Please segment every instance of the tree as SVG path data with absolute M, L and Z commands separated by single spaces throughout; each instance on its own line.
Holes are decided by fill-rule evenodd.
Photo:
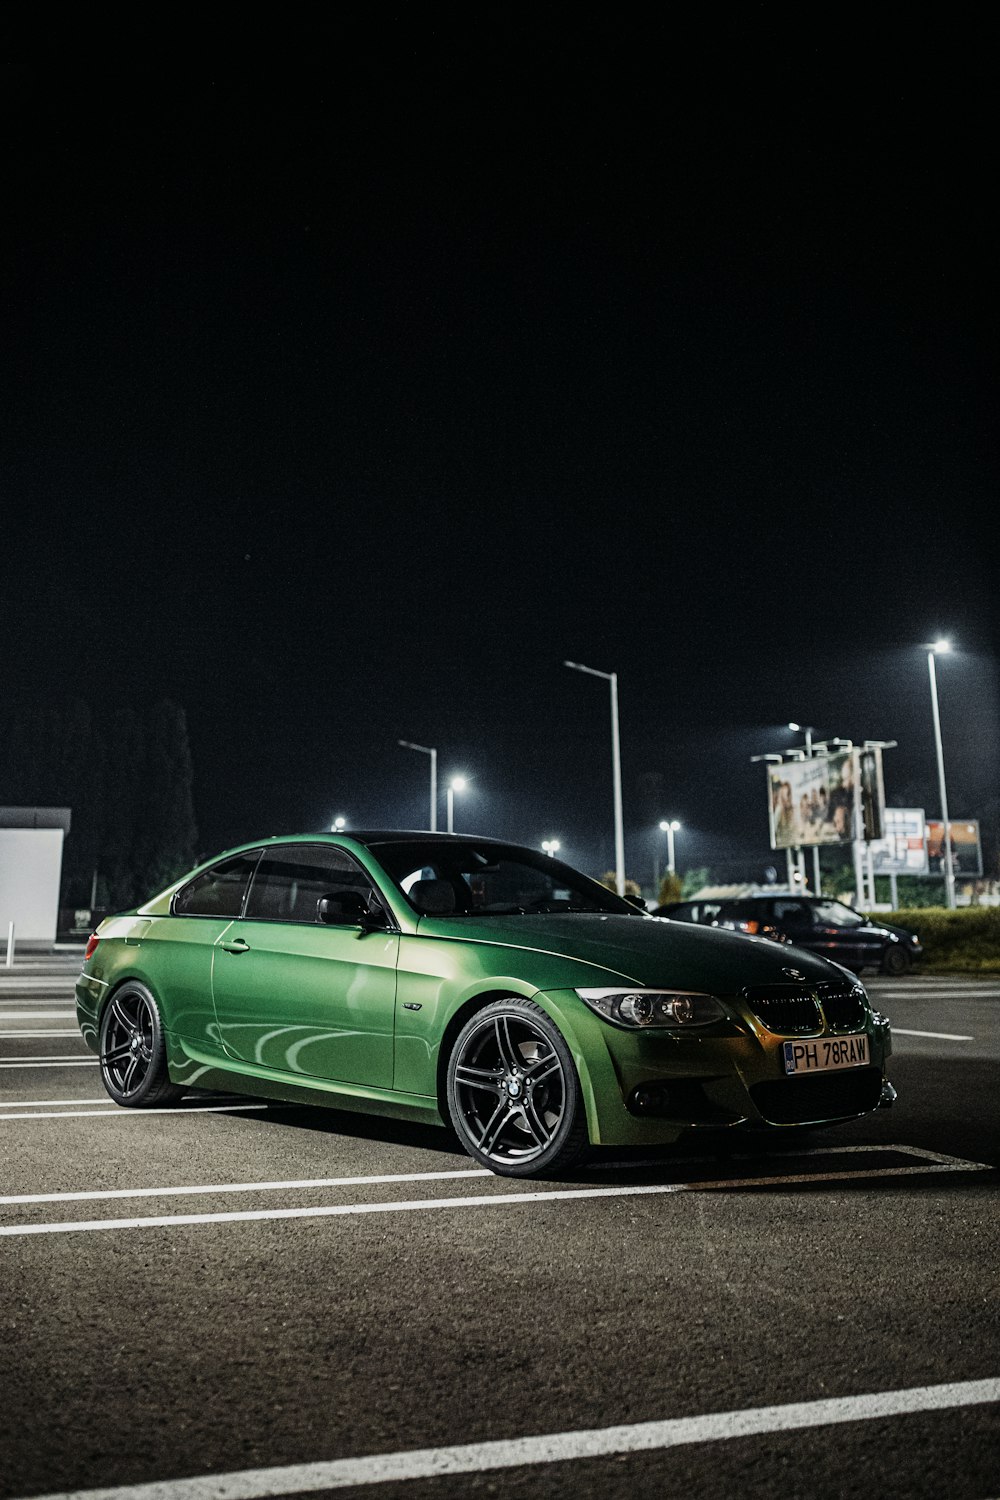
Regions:
M 661 879 L 658 892 L 658 903 L 662 905 L 682 900 L 683 883 L 677 872 L 667 871 Z
M 171 700 L 162 700 L 153 706 L 146 717 L 143 785 L 136 836 L 134 866 L 141 899 L 166 887 L 193 863 L 197 837 L 192 798 L 193 771 L 184 710 Z
M 99 873 L 98 903 L 122 910 L 162 889 L 193 864 L 196 838 L 192 793 L 192 764 L 184 710 L 169 700 L 158 701 L 141 719 L 127 706 L 99 724 L 85 699 L 73 698 L 57 703 L 25 707 L 0 738 L 0 802 L 23 806 L 68 806 L 71 813 L 71 828 L 64 851 L 61 903 L 65 906 L 89 906 L 95 871 Z
M 615 871 L 606 871 L 598 882 L 613 892 L 617 893 L 617 877 Z M 635 881 L 626 876 L 624 894 L 641 897 L 641 886 Z

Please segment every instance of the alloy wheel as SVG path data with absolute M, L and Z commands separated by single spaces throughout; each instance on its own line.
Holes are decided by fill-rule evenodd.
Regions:
M 499 1164 L 522 1164 L 540 1157 L 552 1147 L 562 1123 L 567 1102 L 567 1086 L 564 1068 L 555 1048 L 540 1027 L 524 1015 L 486 1014 L 479 1023 L 466 1031 L 453 1066 L 453 1084 L 458 1116 L 469 1139 L 480 1154 Z
M 154 1059 L 154 1020 L 150 1007 L 141 992 L 133 990 L 114 997 L 110 1003 L 110 1012 L 104 1029 L 101 1066 L 107 1080 L 117 1095 L 127 1099 L 136 1094 L 146 1080 Z

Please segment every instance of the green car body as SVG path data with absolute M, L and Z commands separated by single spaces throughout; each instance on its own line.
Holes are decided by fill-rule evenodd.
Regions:
M 669 1144 L 688 1131 L 829 1123 L 865 1113 L 892 1095 L 883 1073 L 891 1047 L 888 1024 L 871 1008 L 855 977 L 814 955 L 759 939 L 648 917 L 556 861 L 543 867 L 593 892 L 606 909 L 439 913 L 418 910 L 382 862 L 395 842 L 437 857 L 541 857 L 494 841 L 415 834 L 318 834 L 257 841 L 220 855 L 137 909 L 102 922 L 77 984 L 77 1010 L 83 1036 L 94 1052 L 143 1048 L 139 1031 L 110 1029 L 106 1011 L 118 992 L 152 996 L 162 1037 L 164 1085 L 235 1092 L 443 1124 L 457 1117 L 447 1091 L 456 1043 L 486 1006 L 503 1019 L 505 1002 L 518 1031 L 527 1065 L 507 1069 L 492 1060 L 489 1087 L 512 1110 L 505 1093 L 555 1048 L 563 1058 L 564 1084 L 582 1107 L 576 1135 L 591 1145 L 642 1146 Z M 368 914 L 347 922 L 339 906 L 332 920 L 253 919 L 244 888 L 244 915 L 181 913 L 190 889 L 213 889 L 220 867 L 242 870 L 246 860 L 333 860 L 350 862 L 375 891 Z M 580 990 L 631 997 L 645 991 L 681 996 L 680 1011 L 712 1002 L 711 1019 L 687 1027 L 629 1026 L 597 1011 Z M 836 1065 L 807 1077 L 787 1075 L 785 1043 L 824 1048 Z

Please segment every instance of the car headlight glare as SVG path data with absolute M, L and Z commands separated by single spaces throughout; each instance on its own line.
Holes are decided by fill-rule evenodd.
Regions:
M 676 1031 L 710 1024 L 726 1018 L 727 1013 L 721 1002 L 712 995 L 701 993 L 643 989 L 633 990 L 594 988 L 577 988 L 576 993 L 594 1012 L 610 1023 L 628 1029 L 662 1028 Z

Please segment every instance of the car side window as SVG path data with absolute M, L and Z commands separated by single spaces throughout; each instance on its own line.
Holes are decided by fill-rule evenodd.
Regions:
M 215 866 L 199 875 L 175 895 L 171 909 L 175 915 L 203 915 L 236 917 L 240 915 L 248 882 L 256 866 L 261 850 L 254 850 L 249 853 L 240 854 Z
M 834 927 L 840 927 L 849 929 L 864 925 L 864 918 L 856 912 L 839 901 L 828 900 L 815 903 L 815 910 L 816 920 L 821 924 Z
M 252 882 L 245 913 L 246 919 L 307 923 L 318 922 L 318 903 L 325 896 L 355 892 L 369 909 L 382 907 L 370 877 L 346 852 L 333 846 L 311 845 L 289 845 L 264 850 Z
M 804 902 L 791 900 L 787 901 L 775 900 L 774 905 L 774 920 L 779 923 L 783 923 L 800 928 L 806 928 L 812 926 L 812 913 L 810 907 Z

